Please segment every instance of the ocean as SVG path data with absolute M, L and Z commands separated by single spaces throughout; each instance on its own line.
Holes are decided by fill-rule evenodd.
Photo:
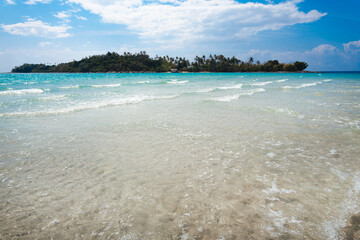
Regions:
M 360 212 L 360 73 L 249 73 L 115 74 L 0 74 L 0 239 L 341 239 L 345 238 L 344 227 L 351 216 Z

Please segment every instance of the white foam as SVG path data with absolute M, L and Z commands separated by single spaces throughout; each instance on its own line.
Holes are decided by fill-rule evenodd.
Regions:
M 235 84 L 237 85 L 228 86 L 224 86 L 218 87 L 208 88 L 196 91 L 197 93 L 201 93 L 212 92 L 218 89 L 219 90 L 224 90 L 241 89 L 243 85 L 244 84 Z
M 205 88 L 207 89 L 203 89 L 196 91 L 198 93 L 202 93 L 211 92 L 215 90 L 217 88 Z
M 268 81 L 266 82 L 262 82 L 249 84 L 249 85 L 254 86 L 263 86 L 273 83 L 272 81 Z
M 142 84 L 150 83 L 150 81 L 140 81 L 135 83 Z
M 20 90 L 10 90 L 2 91 L 1 90 L 0 95 L 13 95 L 30 94 L 38 94 L 43 93 L 43 90 L 41 89 L 22 89 Z
M 277 193 L 282 194 L 296 193 L 296 191 L 292 190 L 290 190 L 282 188 L 280 189 L 278 188 L 276 182 L 277 180 L 276 177 L 272 183 L 272 187 L 267 189 L 262 190 L 262 192 L 266 193 L 268 195 Z
M 187 83 L 190 81 L 186 80 L 182 81 L 173 80 L 169 82 L 166 83 L 171 84 L 180 84 L 178 85 Z
M 315 82 L 311 83 L 306 83 L 296 86 L 284 86 L 281 88 L 286 89 L 298 89 L 308 87 L 315 86 L 319 84 L 322 84 L 322 82 Z
M 284 225 L 286 222 L 288 218 L 283 216 L 282 211 L 277 211 L 270 209 L 268 210 L 270 211 L 268 215 L 273 219 L 273 223 L 275 227 L 279 230 L 284 231 Z
M 323 80 L 323 82 L 331 82 L 333 80 L 331 79 L 327 79 Z
M 250 96 L 256 93 L 265 92 L 266 90 L 262 88 L 257 88 L 259 89 L 255 89 L 244 93 L 240 94 L 240 96 Z
M 99 88 L 107 88 L 116 87 L 120 87 L 121 86 L 120 82 L 119 84 L 115 84 L 101 85 L 90 85 L 90 87 Z
M 65 95 L 57 95 L 45 97 L 39 98 L 36 98 L 41 101 L 45 101 L 58 100 L 66 98 L 67 95 L 63 94 Z
M 60 89 L 71 89 L 78 88 L 81 86 L 77 85 L 73 85 L 75 86 L 69 86 L 57 87 Z
M 215 89 L 226 90 L 237 89 L 241 89 L 243 85 L 244 84 L 235 84 L 237 85 L 230 86 L 226 86 L 214 88 L 215 91 Z
M 297 220 L 293 215 L 290 220 L 287 222 L 298 224 L 300 224 L 304 221 L 298 220 Z
M 240 94 L 233 95 L 221 97 L 213 98 L 209 99 L 209 100 L 221 102 L 230 102 L 230 101 L 238 99 L 241 96 L 250 96 L 256 93 L 263 92 L 267 91 L 266 90 L 262 88 L 258 88 L 260 89 L 255 89 L 250 91 L 244 92 Z
M 215 98 L 213 98 L 210 100 L 221 102 L 230 102 L 230 101 L 238 99 L 240 95 L 230 95 L 232 96 L 227 96 Z
M 130 104 L 134 104 L 149 100 L 174 99 L 180 95 L 160 96 L 148 96 L 134 96 L 116 99 L 112 99 L 95 102 L 82 102 L 77 105 L 66 108 L 54 109 L 49 109 L 41 111 L 33 111 L 35 112 L 27 111 L 18 112 L 2 113 L 1 112 L 0 117 L 11 116 L 26 116 L 43 115 L 64 114 L 84 110 L 99 108 L 110 106 L 114 106 Z
M 338 239 L 340 238 L 339 234 L 339 230 L 346 225 L 346 220 L 349 215 L 359 212 L 360 208 L 358 196 L 360 193 L 360 171 L 355 172 L 351 174 L 347 174 L 337 170 L 332 169 L 334 173 L 336 173 L 339 177 L 345 184 L 348 190 L 344 199 L 333 209 L 337 209 L 339 212 L 332 219 L 327 221 L 322 224 L 323 230 L 328 236 L 328 239 Z
M 279 80 L 278 80 L 275 82 L 279 83 L 287 81 L 289 79 L 281 79 Z

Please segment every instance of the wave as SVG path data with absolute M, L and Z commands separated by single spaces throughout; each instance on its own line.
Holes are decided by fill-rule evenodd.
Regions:
M 277 83 L 279 83 L 287 81 L 289 79 L 279 79 L 281 80 L 276 80 Z
M 186 80 L 182 81 L 173 80 L 169 82 L 166 83 L 171 84 L 180 84 L 178 85 L 187 83 L 190 81 Z
M 315 86 L 319 84 L 322 84 L 322 82 L 315 82 L 311 83 L 306 83 L 296 86 L 284 86 L 281 88 L 286 89 L 298 89 L 308 87 Z
M 202 89 L 195 92 L 197 93 L 203 93 L 212 92 L 217 88 L 205 88 L 207 89 Z
M 266 82 L 252 83 L 248 85 L 252 86 L 263 86 L 273 83 L 272 81 L 268 81 Z
M 119 84 L 109 84 L 93 85 L 87 85 L 89 86 L 83 85 L 84 86 L 77 85 L 67 86 L 57 87 L 60 89 L 69 89 L 84 88 L 88 87 L 97 88 L 106 88 L 119 87 L 121 86 L 120 82 Z
M 240 96 L 243 96 L 247 95 L 245 96 L 250 96 L 256 93 L 265 92 L 266 90 L 262 88 L 257 88 L 259 89 L 255 89 L 244 93 L 240 94 Z
M 265 92 L 266 90 L 262 88 L 257 88 L 259 89 L 256 89 L 249 91 L 234 95 L 227 96 L 214 98 L 208 99 L 212 101 L 225 102 L 229 102 L 233 100 L 235 100 L 241 97 L 242 96 L 251 96 L 256 93 Z
M 108 88 L 115 87 L 119 87 L 122 85 L 120 84 L 109 84 L 107 85 L 90 85 L 90 87 L 99 88 Z
M 196 91 L 198 93 L 214 92 L 216 90 L 224 90 L 241 89 L 243 85 L 244 84 L 236 84 L 238 85 L 229 86 L 215 87 L 211 88 L 207 88 Z
M 0 113 L 0 117 L 21 116 L 26 116 L 47 115 L 51 115 L 64 114 L 84 110 L 106 107 L 111 106 L 115 106 L 131 104 L 136 104 L 145 101 L 155 100 L 170 99 L 176 98 L 181 95 L 158 96 L 149 96 L 143 95 L 145 96 L 134 96 L 118 99 L 114 99 L 106 100 L 95 102 L 83 102 L 71 107 L 66 108 L 54 109 L 50 109 L 39 111 L 24 111 L 20 112 Z
M 238 99 L 241 96 L 239 95 L 230 95 L 232 96 L 227 96 L 215 98 L 209 99 L 213 101 L 224 102 L 230 102 L 230 101 Z
M 214 90 L 216 89 L 225 90 L 237 89 L 241 89 L 243 85 L 244 84 L 239 84 L 231 86 L 216 87 Z
M 58 100 L 66 98 L 68 95 L 62 94 L 64 95 L 57 95 L 45 97 L 35 99 L 37 100 L 42 101 L 47 101 Z
M 323 82 L 331 82 L 333 80 L 331 79 L 327 79 L 323 80 Z
M 150 83 L 150 81 L 140 81 L 135 83 L 139 84 L 143 84 Z
M 40 94 L 44 92 L 42 89 L 22 89 L 18 90 L 10 90 L 2 91 L 1 90 L 0 95 L 13 95 L 30 94 Z
M 73 86 L 69 86 L 57 87 L 60 89 L 69 89 L 80 88 L 80 86 L 79 85 L 75 85 Z

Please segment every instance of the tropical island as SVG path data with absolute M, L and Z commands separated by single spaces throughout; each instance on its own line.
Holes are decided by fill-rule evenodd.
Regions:
M 96 55 L 84 58 L 79 61 L 72 61 L 67 63 L 63 63 L 55 65 L 37 64 L 23 64 L 12 69 L 12 73 L 87 73 L 110 72 L 300 72 L 306 69 L 308 65 L 306 62 L 295 61 L 294 63 L 281 63 L 277 60 L 270 60 L 266 62 L 255 61 L 252 57 L 246 62 L 238 59 L 235 57 L 230 58 L 223 55 L 210 55 L 209 57 L 201 56 L 196 56 L 192 62 L 182 57 L 177 57 L 173 58 L 168 56 L 151 58 L 144 50 L 139 53 L 132 54 L 124 51 L 123 55 L 114 52 L 101 55 Z

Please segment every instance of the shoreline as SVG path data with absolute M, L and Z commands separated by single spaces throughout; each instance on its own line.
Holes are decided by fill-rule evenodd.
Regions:
M 170 72 L 171 71 L 166 72 L 136 71 L 123 71 L 119 72 L 112 71 L 108 72 L 22 72 L 24 73 L 16 72 L 4 72 L 0 73 L 1 74 L 58 74 L 62 73 L 71 74 L 71 73 L 76 74 L 84 73 L 85 74 L 91 74 L 89 73 L 95 74 L 99 74 L 97 73 L 104 74 L 118 74 L 122 73 L 127 74 L 131 73 L 140 74 L 145 73 L 143 74 L 156 73 L 169 73 L 173 74 L 186 73 L 223 73 L 221 74 L 228 73 L 278 73 L 287 73 L 285 74 L 292 73 L 342 73 L 360 73 L 360 72 L 354 71 L 338 71 L 333 72 L 329 71 L 309 71 L 289 72 L 284 71 L 272 72 L 222 72 L 207 72 L 209 71 L 193 72 L 186 71 Z
M 133 73 L 138 74 L 145 73 L 143 74 L 156 73 L 170 73 L 174 74 L 181 73 L 223 73 L 221 74 L 228 73 L 279 73 L 284 73 L 288 74 L 293 73 L 305 73 L 303 74 L 312 73 L 359 73 L 360 75 L 360 71 L 305 71 L 289 72 L 285 71 L 271 72 L 260 72 L 262 71 L 254 72 L 210 72 L 206 71 L 196 72 L 183 71 L 175 72 L 167 71 L 169 72 L 161 72 L 141 71 L 123 71 L 119 72 L 111 71 L 109 72 L 26 72 L 22 73 L 16 72 L 1 72 L 0 74 L 58 74 L 62 73 L 67 74 L 78 74 L 83 73 L 90 74 L 99 74 L 97 73 L 104 74 L 117 74 L 122 73 L 126 74 Z

